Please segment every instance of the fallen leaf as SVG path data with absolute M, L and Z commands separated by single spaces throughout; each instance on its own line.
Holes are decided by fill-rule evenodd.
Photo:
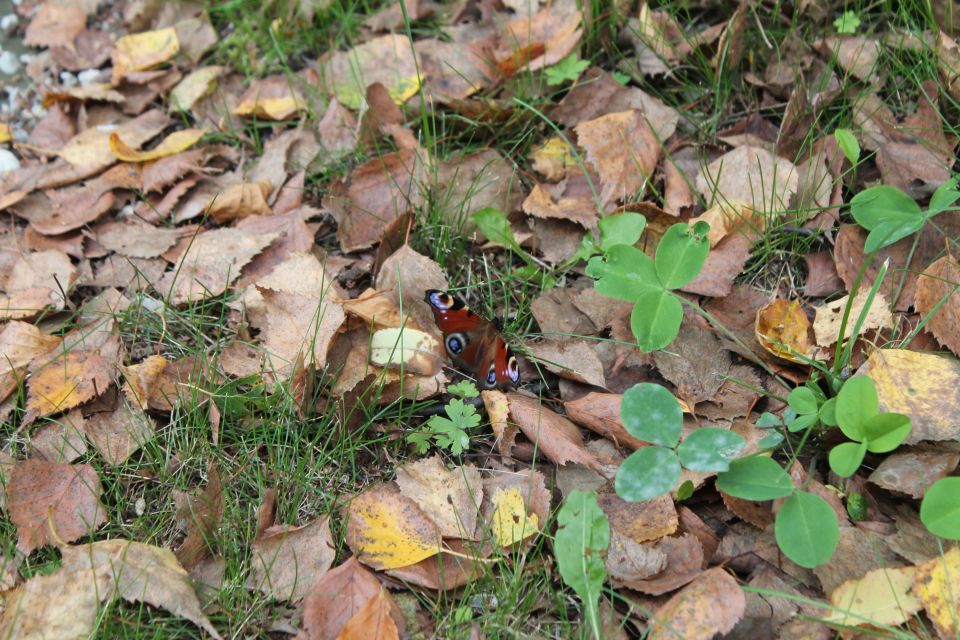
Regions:
M 435 526 L 412 500 L 402 495 L 391 485 L 380 485 L 366 491 L 353 499 L 348 506 L 349 519 L 347 525 L 346 542 L 360 561 L 374 569 L 383 570 L 413 564 L 440 552 L 441 535 Z
M 493 53 L 502 74 L 508 77 L 523 68 L 534 71 L 557 63 L 577 48 L 582 34 L 582 15 L 573 5 L 555 4 L 530 15 L 519 17 L 505 24 L 499 39 L 499 45 Z
M 4 288 L 9 295 L 34 289 L 50 289 L 57 309 L 62 309 L 65 304 L 65 296 L 72 288 L 78 276 L 77 271 L 67 255 L 55 249 L 24 254 L 14 264 L 8 275 Z
M 836 343 L 840 338 L 840 326 L 843 319 L 846 305 L 850 303 L 850 296 L 846 296 L 823 305 L 816 309 L 813 328 L 817 344 L 823 347 L 828 347 Z M 871 305 L 863 319 L 860 336 L 868 331 L 891 328 L 893 324 L 893 319 L 887 302 L 882 293 L 878 293 L 872 300 Z M 848 320 L 842 339 L 845 343 L 853 334 L 854 325 L 862 315 L 870 292 L 864 290 L 859 293 L 850 306 Z
M 243 267 L 241 278 L 236 283 L 237 289 L 263 280 L 279 266 L 295 255 L 309 253 L 314 244 L 313 233 L 304 221 L 300 210 L 295 210 L 279 215 L 269 215 L 265 216 L 253 215 L 243 218 L 235 224 L 235 228 L 246 233 L 255 234 L 277 233 L 277 238 Z
M 62 546 L 94 531 L 107 521 L 106 511 L 100 500 L 101 488 L 98 475 L 92 466 L 61 464 L 31 459 L 17 463 L 10 473 L 6 488 L 6 508 L 12 523 L 17 527 L 18 535 L 17 550 L 26 555 L 42 546 L 52 543 Z
M 330 210 L 339 223 L 337 236 L 344 251 L 349 252 L 368 248 L 379 242 L 389 223 L 410 209 L 418 207 L 424 200 L 419 186 L 425 182 L 426 165 L 418 150 L 408 149 L 382 155 L 354 169 L 347 180 L 335 182 L 328 196 L 324 198 L 324 206 Z
M 45 461 L 61 464 L 73 462 L 87 452 L 84 420 L 79 408 L 64 416 L 58 422 L 50 422 L 44 425 L 30 436 L 30 448 Z
M 363 606 L 380 592 L 381 585 L 374 574 L 358 563 L 356 557 L 351 556 L 347 561 L 327 573 L 313 585 L 303 602 L 303 630 L 308 640 L 323 640 L 336 637 L 344 626 Z M 403 618 L 399 608 L 394 604 L 391 608 L 391 615 L 399 628 L 403 629 Z
M 414 564 L 385 571 L 390 576 L 407 584 L 440 592 L 457 589 L 479 579 L 486 571 L 482 558 L 477 556 L 478 551 L 476 543 L 452 539 L 445 542 L 445 549 L 440 553 Z M 479 553 L 488 554 L 491 546 L 487 544 Z
M 719 242 L 716 248 L 710 251 L 700 272 L 694 280 L 682 287 L 682 291 L 695 294 L 714 297 L 721 297 L 729 295 L 733 288 L 734 282 L 741 273 L 751 256 L 753 241 L 747 236 L 739 232 L 729 235 Z
M 70 351 L 50 361 L 33 365 L 28 383 L 27 407 L 31 414 L 40 417 L 67 410 L 91 399 L 107 390 L 113 380 L 113 369 L 110 362 L 97 353 L 80 351 Z
M 178 562 L 187 569 L 192 571 L 211 555 L 211 545 L 216 531 L 222 523 L 225 500 L 224 491 L 220 473 L 214 463 L 210 462 L 207 466 L 207 483 L 203 490 L 188 496 L 178 506 L 177 513 L 178 519 L 185 521 L 186 536 L 175 552 Z
M 69 140 L 65 146 L 57 154 L 75 167 L 86 167 L 105 168 L 115 163 L 116 159 L 110 148 L 110 137 L 115 134 L 129 145 L 139 146 L 160 133 L 169 123 L 168 117 L 159 109 L 153 109 L 133 119 L 125 121 L 114 126 L 94 126 L 80 132 Z
M 524 212 L 537 218 L 548 220 L 570 221 L 586 229 L 595 229 L 597 225 L 597 206 L 590 195 L 573 193 L 568 195 L 567 191 L 574 177 L 551 189 L 538 184 L 534 185 L 530 193 L 523 202 L 522 207 Z M 550 243 L 544 242 L 544 252 L 550 248 Z
M 960 453 L 951 452 L 917 451 L 905 451 L 899 450 L 892 453 L 880 463 L 867 479 L 874 484 L 889 490 L 907 494 L 917 499 L 922 498 L 927 489 L 939 479 L 948 476 L 960 463 Z
M 254 80 L 244 94 L 240 97 L 239 102 L 233 110 L 234 115 L 265 120 L 282 121 L 290 119 L 305 107 L 305 102 L 298 89 L 292 85 L 294 81 L 284 75 L 276 75 Z
M 417 39 L 413 44 L 415 53 L 420 62 L 423 91 L 438 103 L 452 106 L 455 102 L 464 100 L 490 84 L 489 66 L 483 42 L 449 42 L 436 38 Z
M 177 110 L 189 112 L 198 101 L 210 94 L 216 89 L 217 81 L 226 71 L 225 67 L 213 65 L 199 68 L 189 73 L 173 88 L 168 96 L 168 110 L 172 111 Z
M 409 327 L 380 329 L 374 332 L 371 338 L 369 352 L 370 362 L 375 365 L 406 371 L 419 375 L 430 376 L 436 375 L 441 369 L 440 342 L 429 334 Z
M 419 90 L 420 82 L 414 51 L 406 37 L 400 34 L 391 34 L 372 39 L 348 51 L 337 51 L 324 63 L 322 77 L 328 94 L 335 96 L 339 103 L 355 110 L 359 109 L 369 85 L 377 82 L 383 85 L 397 104 L 402 104 Z
M 876 71 L 878 58 L 881 51 L 881 43 L 875 37 L 839 35 L 826 37 L 815 45 L 817 49 L 822 55 L 835 57 L 841 68 L 860 80 L 868 81 L 873 87 L 880 83 Z
M 486 207 L 492 207 L 505 212 L 516 210 L 522 199 L 522 190 L 516 167 L 495 149 L 484 149 L 474 153 L 458 154 L 447 158 L 437 166 L 436 183 L 438 187 L 435 195 L 439 208 L 439 212 L 452 228 L 457 229 L 467 237 L 475 230 L 469 215 Z
M 960 607 L 960 591 L 958 587 L 960 572 L 960 548 L 954 547 L 943 554 L 917 566 L 912 590 L 944 638 L 954 637 L 960 628 L 957 616 L 958 607 Z
M 242 267 L 274 240 L 275 234 L 251 235 L 235 229 L 221 228 L 200 233 L 191 239 L 190 246 L 179 259 L 173 270 L 165 274 L 159 285 L 160 291 L 168 291 L 171 302 L 177 305 L 221 294 L 240 274 Z
M 690 582 L 703 572 L 703 548 L 698 538 L 691 534 L 685 533 L 678 536 L 669 536 L 664 538 L 657 544 L 656 549 L 667 556 L 667 567 L 662 572 L 644 580 L 625 580 L 617 582 L 632 589 L 651 595 L 660 595 L 674 590 Z
M 392 617 L 392 607 L 396 607 L 395 603 L 385 588 L 381 587 L 377 595 L 373 597 L 350 618 L 337 636 L 337 640 L 399 640 L 400 636 L 397 626 Z
M 536 360 L 542 363 L 545 368 L 563 378 L 603 388 L 606 387 L 602 363 L 587 341 L 567 339 L 547 340 L 533 344 L 527 345 L 527 352 Z
M 675 533 L 678 528 L 678 514 L 671 497 L 667 494 L 645 502 L 627 502 L 614 493 L 599 493 L 598 502 L 608 519 L 612 530 L 638 543 L 657 540 Z
M 481 396 L 496 440 L 495 445 L 500 453 L 505 456 L 510 456 L 514 445 L 516 436 L 519 430 L 517 426 L 509 421 L 509 400 L 505 394 L 498 390 L 482 390 Z
M 402 495 L 412 499 L 433 522 L 444 537 L 472 539 L 476 531 L 478 513 L 483 496 L 483 486 L 479 471 L 471 465 L 465 465 L 448 470 L 438 455 L 405 464 L 397 470 L 396 480 Z
M 772 212 L 790 209 L 790 199 L 798 190 L 798 172 L 792 162 L 775 156 L 764 148 L 746 145 L 737 148 L 712 161 L 697 178 L 697 188 L 708 203 L 719 202 L 729 202 L 748 203 L 756 212 Z
M 180 50 L 180 44 L 176 30 L 172 27 L 135 34 L 125 35 L 116 41 L 112 55 L 112 78 L 115 85 L 125 76 L 133 72 L 146 70 L 154 68 L 172 59 Z
M 424 300 L 426 290 L 433 289 L 444 291 L 449 288 L 449 283 L 443 270 L 435 261 L 414 251 L 410 246 L 405 244 L 398 249 L 395 253 L 385 260 L 376 280 L 376 289 L 385 293 L 386 297 L 398 308 L 402 305 L 405 312 L 409 311 L 414 321 L 415 325 L 440 337 L 440 331 L 436 326 L 431 308 Z
M 533 169 L 550 182 L 557 182 L 565 176 L 567 167 L 575 164 L 574 155 L 567 141 L 558 136 L 553 136 L 544 143 L 533 150 L 531 156 Z
M 860 579 L 847 581 L 830 593 L 830 604 L 837 608 L 826 617 L 827 621 L 850 626 L 871 625 L 901 625 L 921 609 L 921 603 L 911 591 L 916 572 L 914 566 L 901 568 L 882 568 L 873 570 Z
M 72 46 L 76 37 L 86 28 L 87 16 L 85 12 L 78 7 L 52 2 L 43 2 L 27 27 L 23 37 L 24 44 L 33 47 L 52 47 L 60 45 Z
M 639 581 L 653 576 L 663 571 L 667 566 L 668 560 L 666 554 L 650 544 L 641 544 L 615 530 L 611 530 L 611 538 L 605 563 L 608 574 L 613 579 L 622 581 L 635 580 Z
M 602 185 L 601 202 L 605 205 L 615 201 L 640 196 L 645 192 L 661 153 L 660 143 L 641 110 L 633 109 L 629 111 L 607 114 L 595 119 L 582 122 L 574 127 L 579 143 L 586 151 L 586 157 L 600 175 Z
M 699 216 L 692 218 L 687 222 L 692 226 L 701 220 L 711 225 L 707 235 L 711 248 L 715 248 L 722 240 L 736 231 L 740 231 L 755 239 L 764 228 L 764 218 L 746 202 L 725 201 L 716 203 Z
M 333 562 L 336 553 L 329 527 L 329 519 L 324 517 L 299 527 L 291 527 L 286 525 L 270 527 L 251 545 L 252 557 L 252 573 L 249 583 L 266 596 L 295 603 L 304 598 L 309 592 L 314 584 L 326 574 Z
M 491 498 L 493 506 L 493 512 L 489 524 L 494 538 L 501 547 L 511 546 L 539 532 L 539 519 L 535 513 L 528 514 L 525 502 L 518 488 L 495 491 Z
M 777 299 L 759 309 L 756 316 L 755 335 L 757 340 L 765 350 L 781 359 L 796 363 L 804 363 L 800 356 L 807 356 L 812 346 L 809 320 L 797 301 Z
M 141 408 L 133 408 L 121 399 L 114 410 L 94 413 L 88 419 L 86 433 L 92 444 L 106 462 L 111 465 L 122 465 L 131 455 L 155 436 L 155 426 L 152 418 L 145 413 L 146 404 Z
M 929 314 L 933 313 L 925 327 L 927 331 L 933 334 L 941 344 L 947 347 L 955 354 L 960 353 L 960 296 L 956 295 L 957 289 L 956 283 L 960 282 L 960 267 L 947 255 L 935 261 L 926 268 L 917 283 L 915 302 L 917 312 L 926 318 Z M 932 312 L 940 304 L 936 312 Z
M 0 351 L 3 355 L 0 365 L 0 379 L 5 380 L 15 376 L 16 371 L 29 365 L 35 358 L 54 351 L 62 341 L 61 337 L 48 335 L 32 324 L 15 320 L 11 320 L 6 323 L 0 333 Z M 0 388 L 6 388 L 7 383 L 0 383 Z
M 880 411 L 900 413 L 911 418 L 912 430 L 905 440 L 905 444 L 914 444 L 923 440 L 944 441 L 954 440 L 960 437 L 960 424 L 955 419 L 956 411 L 960 403 L 960 362 L 951 357 L 900 349 L 876 349 L 859 371 L 870 376 L 876 385 Z
M 590 303 L 586 310 L 579 308 L 580 299 L 575 292 L 567 288 L 555 287 L 541 294 L 531 303 L 531 311 L 544 336 L 553 334 L 592 335 L 596 333 L 598 327 L 594 324 L 592 312 L 601 313 L 602 309 L 593 309 Z M 605 305 L 610 298 L 606 298 L 601 302 Z
M 271 183 L 264 181 L 260 182 L 232 184 L 217 194 L 206 208 L 206 213 L 218 223 L 223 224 L 239 218 L 245 218 L 252 215 L 269 216 L 273 213 L 266 199 L 272 190 Z
M 95 229 L 97 242 L 103 247 L 118 254 L 134 258 L 151 258 L 158 257 L 174 246 L 179 238 L 179 233 L 173 229 L 160 228 L 135 220 L 113 221 L 98 225 Z
M 574 462 L 599 471 L 600 465 L 596 457 L 585 448 L 582 436 L 576 426 L 570 421 L 542 405 L 538 400 L 515 393 L 507 394 L 513 420 L 529 440 L 536 443 L 545 456 L 556 464 L 561 465 Z
M 117 159 L 126 162 L 145 162 L 152 161 L 184 151 L 200 140 L 205 134 L 204 129 L 186 129 L 173 132 L 165 138 L 155 147 L 147 151 L 137 151 L 126 144 L 117 133 L 110 134 L 109 140 L 110 150 Z
M 693 326 L 682 326 L 677 336 L 668 349 L 654 353 L 654 361 L 662 376 L 677 386 L 677 396 L 691 407 L 701 402 L 713 399 L 723 383 L 732 363 L 732 356 L 722 345 L 718 337 L 708 330 Z
M 839 277 L 833 258 L 828 252 L 823 251 L 804 255 L 808 273 L 806 282 L 804 286 L 804 294 L 809 297 L 828 296 L 843 289 L 843 282 Z
M 681 591 L 673 596 L 652 614 L 649 638 L 653 640 L 680 638 L 711 638 L 718 634 L 725 634 L 731 631 L 744 614 L 746 606 L 744 592 L 734 578 L 730 576 L 724 568 L 717 567 L 703 573 Z

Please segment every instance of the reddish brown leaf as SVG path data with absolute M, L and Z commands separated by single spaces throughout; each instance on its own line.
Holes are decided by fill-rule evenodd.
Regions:
M 343 627 L 363 606 L 380 592 L 381 586 L 375 575 L 357 562 L 356 557 L 351 557 L 343 563 L 327 573 L 313 585 L 304 600 L 303 632 L 309 640 L 324 640 L 337 637 Z M 391 609 L 391 614 L 400 629 L 404 628 L 402 614 L 395 604 Z
M 521 430 L 532 442 L 536 442 L 544 455 L 556 464 L 563 465 L 569 462 L 574 462 L 598 470 L 602 467 L 594 455 L 585 448 L 582 436 L 576 426 L 570 421 L 542 405 L 535 399 L 515 393 L 507 394 L 510 405 L 510 414 Z

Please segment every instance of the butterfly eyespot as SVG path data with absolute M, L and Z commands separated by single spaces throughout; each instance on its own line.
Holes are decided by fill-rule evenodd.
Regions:
M 439 309 L 447 309 L 451 307 L 453 303 L 452 299 L 448 294 L 438 291 L 434 291 L 429 294 L 429 300 L 430 304 Z
M 460 355 L 464 350 L 466 341 L 466 337 L 459 333 L 448 335 L 445 340 L 445 345 L 448 352 L 453 355 Z
M 507 368 L 507 373 L 511 380 L 515 383 L 519 382 L 519 370 L 517 361 L 515 357 L 511 356 L 508 361 Z
M 491 386 L 495 385 L 496 381 L 496 371 L 495 366 L 492 365 L 487 375 L 486 379 L 486 383 Z

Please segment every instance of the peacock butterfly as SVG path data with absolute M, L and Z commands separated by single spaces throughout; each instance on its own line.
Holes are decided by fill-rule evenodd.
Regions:
M 478 316 L 468 308 L 463 301 L 451 293 L 432 289 L 426 291 L 425 299 L 433 311 L 436 323 L 443 333 L 446 352 L 456 364 L 474 373 L 479 384 L 487 388 L 494 388 L 501 385 L 517 385 L 520 379 L 518 363 L 498 329 L 493 323 Z

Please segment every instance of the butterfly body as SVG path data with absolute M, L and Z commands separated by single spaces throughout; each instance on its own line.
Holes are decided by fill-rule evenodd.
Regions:
M 426 291 L 425 299 L 432 309 L 437 325 L 443 333 L 445 350 L 455 364 L 473 373 L 481 386 L 491 388 L 503 385 L 517 385 L 519 381 L 518 363 L 495 324 L 478 316 L 461 300 L 453 294 L 433 289 Z

